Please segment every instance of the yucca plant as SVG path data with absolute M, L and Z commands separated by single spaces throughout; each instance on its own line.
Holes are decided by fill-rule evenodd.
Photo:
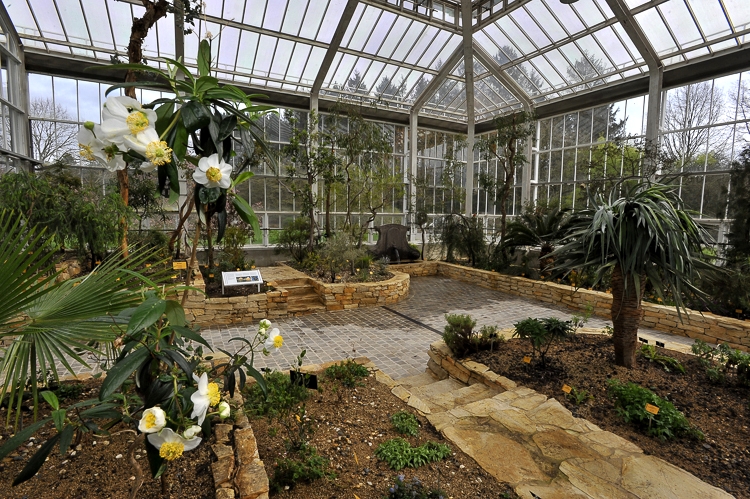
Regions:
M 0 361 L 0 404 L 7 396 L 9 408 L 6 425 L 10 425 L 14 406 L 16 414 L 15 426 L 18 426 L 25 387 L 30 386 L 36 420 L 38 401 L 37 371 L 45 373 L 49 370 L 57 381 L 56 362 L 60 362 L 68 372 L 73 372 L 72 362 L 88 365 L 82 356 L 90 352 L 98 352 L 100 347 L 112 341 L 120 332 L 118 324 L 127 323 L 127 318 L 116 317 L 120 312 L 136 305 L 142 300 L 139 276 L 126 268 L 135 268 L 147 258 L 148 254 L 142 251 L 134 251 L 126 261 L 119 255 L 112 256 L 87 276 L 58 283 L 51 260 L 54 253 L 53 249 L 39 244 L 41 231 L 24 226 L 12 212 L 2 212 L 0 218 L 0 286 L 3 291 L 3 298 L 0 302 L 0 339 L 11 339 Z
M 562 245 L 548 256 L 556 259 L 555 271 L 560 272 L 590 269 L 595 271 L 595 283 L 599 282 L 608 270 L 612 269 L 611 288 L 613 299 L 611 309 L 614 331 L 615 361 L 617 365 L 632 368 L 635 363 L 637 348 L 637 332 L 643 313 L 641 302 L 647 280 L 651 282 L 656 294 L 663 299 L 665 294 L 669 293 L 678 309 L 684 308 L 683 293 L 691 293 L 698 297 L 704 295 L 694 284 L 702 274 L 717 269 L 701 259 L 701 250 L 710 243 L 710 236 L 684 209 L 684 204 L 672 186 L 648 182 L 634 184 L 625 182 L 614 186 L 607 201 L 601 195 L 591 201 L 592 208 L 578 212 Z

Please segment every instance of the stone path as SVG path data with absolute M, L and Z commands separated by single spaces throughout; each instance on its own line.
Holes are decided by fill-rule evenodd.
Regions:
M 392 382 L 393 393 L 424 414 L 433 426 L 498 480 L 510 483 L 521 498 L 528 499 L 606 498 L 611 499 L 716 499 L 733 497 L 722 490 L 707 484 L 693 475 L 658 458 L 646 455 L 634 444 L 583 419 L 573 417 L 570 411 L 555 400 L 501 377 L 491 387 L 481 382 L 467 385 L 449 377 L 438 381 L 431 371 Z M 447 358 L 451 353 L 440 340 L 432 345 L 433 351 L 442 349 L 441 358 Z
M 287 369 L 296 362 L 296 357 L 303 348 L 307 351 L 305 363 L 316 364 L 349 357 L 368 356 L 386 373 L 395 379 L 423 372 L 428 359 L 427 352 L 430 344 L 440 337 L 445 324 L 445 313 L 467 313 L 477 320 L 477 326 L 494 325 L 504 328 L 512 327 L 513 323 L 528 317 L 556 317 L 569 320 L 573 312 L 565 308 L 558 308 L 443 277 L 412 277 L 409 298 L 395 305 L 334 312 L 324 312 L 279 320 L 273 325 L 280 328 L 285 341 L 284 347 L 269 357 L 257 356 L 255 364 L 257 368 Z M 204 328 L 201 333 L 213 347 L 233 352 L 239 344 L 228 341 L 235 337 L 252 337 L 257 329 L 257 325 Z M 641 330 L 639 335 L 652 343 L 659 341 L 671 348 L 689 351 L 692 340 L 686 338 L 648 330 Z M 272 267 L 273 271 L 263 269 L 264 278 L 284 280 L 297 277 L 296 271 L 287 271 L 288 267 Z M 98 366 L 92 361 L 91 368 L 75 364 L 76 374 L 98 372 Z M 593 317 L 587 325 L 596 328 L 602 328 L 611 321 Z M 64 368 L 60 365 L 57 372 L 64 373 Z

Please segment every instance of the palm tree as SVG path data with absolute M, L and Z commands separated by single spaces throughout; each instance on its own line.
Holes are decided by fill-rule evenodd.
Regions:
M 567 209 L 560 209 L 556 207 L 549 210 L 534 209 L 525 211 L 519 219 L 507 224 L 506 240 L 502 243 L 504 248 L 513 249 L 522 246 L 540 246 L 539 262 L 540 276 L 544 274 L 546 269 L 553 264 L 554 260 L 549 258 L 549 254 L 553 251 L 554 247 L 567 231 L 569 218 Z
M 672 186 L 646 182 L 638 184 L 622 183 L 612 189 L 606 202 L 601 195 L 591 203 L 592 208 L 579 212 L 571 224 L 571 228 L 562 245 L 549 255 L 557 259 L 556 271 L 596 269 L 595 282 L 600 281 L 605 272 L 612 269 L 611 286 L 613 299 L 611 309 L 614 330 L 615 364 L 630 368 L 634 367 L 637 345 L 637 332 L 643 313 L 641 302 L 646 283 L 650 281 L 657 295 L 663 299 L 665 293 L 670 292 L 679 312 L 681 306 L 684 310 L 683 293 L 693 293 L 699 297 L 704 295 L 694 285 L 702 272 L 715 268 L 700 259 L 701 249 L 710 243 L 710 236 L 683 208 L 683 203 Z
M 110 258 L 86 277 L 55 283 L 57 276 L 50 261 L 55 251 L 41 241 L 40 232 L 26 227 L 10 212 L 1 212 L 0 217 L 0 286 L 4 296 L 0 302 L 0 340 L 10 340 L 0 363 L 0 404 L 7 395 L 9 409 L 6 425 L 10 424 L 12 409 L 15 404 L 17 427 L 25 387 L 31 387 L 35 418 L 38 409 L 37 385 L 37 371 L 46 376 L 48 369 L 57 380 L 56 362 L 60 362 L 69 372 L 73 372 L 72 361 L 87 365 L 82 356 L 115 339 L 119 333 L 118 323 L 127 323 L 127 317 L 117 318 L 118 313 L 141 302 L 140 276 L 121 267 L 124 263 L 121 255 Z M 127 265 L 133 267 L 142 263 L 148 255 L 141 250 L 130 254 Z

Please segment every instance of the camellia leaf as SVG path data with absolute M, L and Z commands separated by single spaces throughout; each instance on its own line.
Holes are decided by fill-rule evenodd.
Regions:
M 267 387 L 265 379 L 262 373 L 261 373 L 251 365 L 246 364 L 247 373 L 251 375 L 257 382 L 261 389 L 264 395 L 264 397 L 267 396 Z
M 231 136 L 233 132 L 237 126 L 237 117 L 234 115 L 228 115 L 223 118 L 220 124 L 219 129 L 218 140 L 223 140 Z
M 232 198 L 232 203 L 241 219 L 252 226 L 255 235 L 259 235 L 261 232 L 257 217 L 249 203 L 242 197 L 235 195 Z
M 174 154 L 180 161 L 184 160 L 187 151 L 188 139 L 188 133 L 182 120 L 179 120 L 176 125 L 174 131 L 173 142 L 171 146 Z
M 216 243 L 219 244 L 223 238 L 226 228 L 227 220 L 226 209 L 217 212 L 217 221 L 218 227 Z
M 14 436 L 7 440 L 4 445 L 0 449 L 0 459 L 4 458 L 25 442 L 40 428 L 49 422 L 52 419 L 48 417 L 30 425 L 22 430 L 17 432 Z
M 211 49 L 209 41 L 205 39 L 200 42 L 197 60 L 198 66 L 199 76 L 203 77 L 204 76 L 209 75 L 210 71 L 211 55 Z
M 171 326 L 185 326 L 186 322 L 185 312 L 180 303 L 174 300 L 167 300 L 166 305 L 165 314 Z
M 204 105 L 197 101 L 188 101 L 181 109 L 182 120 L 187 131 L 192 132 L 208 126 L 212 118 L 210 113 Z
M 149 298 L 136 308 L 128 324 L 126 335 L 131 335 L 147 328 L 151 326 L 157 322 L 165 312 L 167 306 L 166 301 L 158 298 Z
M 254 173 L 249 171 L 245 171 L 239 175 L 235 178 L 232 184 L 232 187 L 234 187 L 244 182 L 245 182 L 254 176 Z
M 157 133 L 161 136 L 170 124 L 174 114 L 174 105 L 173 101 L 168 103 L 165 103 L 158 107 L 154 110 L 157 116 L 157 120 L 155 124 L 155 129 Z
M 73 437 L 75 433 L 75 427 L 68 425 L 63 430 L 61 433 L 59 445 L 60 455 L 63 456 L 65 455 L 69 447 L 72 442 Z
M 199 197 L 202 204 L 206 204 L 214 202 L 220 197 L 221 193 L 221 189 L 217 187 L 211 188 L 207 188 L 205 187 L 200 190 Z
M 62 431 L 64 425 L 66 414 L 66 409 L 60 409 L 52 411 L 52 415 L 55 426 L 58 431 Z
M 40 392 L 45 401 L 51 406 L 53 410 L 59 410 L 59 402 L 57 397 L 54 392 L 48 390 Z
M 123 359 L 115 364 L 108 372 L 106 377 L 100 389 L 99 399 L 104 400 L 117 390 L 128 377 L 145 361 L 150 357 L 150 350 L 147 348 L 138 348 L 132 352 Z
M 13 481 L 12 485 L 15 486 L 28 480 L 34 476 L 39 470 L 54 447 L 58 442 L 60 438 L 60 434 L 59 433 L 45 442 L 42 446 L 27 463 L 26 465 Z
M 194 341 L 203 345 L 210 349 L 211 349 L 209 345 L 205 339 L 197 333 L 186 327 L 177 327 L 173 326 L 172 329 L 179 335 L 184 338 L 189 340 Z

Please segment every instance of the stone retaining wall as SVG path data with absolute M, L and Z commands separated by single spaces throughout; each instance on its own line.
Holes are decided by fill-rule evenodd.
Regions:
M 243 296 L 209 298 L 199 291 L 190 291 L 185 306 L 186 317 L 190 321 L 200 325 L 224 325 L 256 322 L 265 318 L 272 320 L 290 315 L 288 308 L 289 292 L 281 285 L 270 291 Z M 410 274 L 392 270 L 394 277 L 385 281 L 366 283 L 323 283 L 310 278 L 308 282 L 320 297 L 321 301 L 329 311 L 393 304 L 407 297 L 409 292 Z M 195 269 L 193 287 L 205 292 L 205 283 L 199 271 Z
M 584 312 L 590 306 L 596 316 L 610 319 L 612 298 L 611 294 L 582 289 L 576 289 L 567 285 L 528 279 L 443 262 L 429 261 L 396 266 L 398 270 L 414 276 L 440 275 L 467 282 L 487 288 L 556 305 L 564 305 L 574 310 Z M 712 343 L 726 343 L 735 348 L 750 350 L 750 322 L 690 310 L 678 316 L 676 308 L 643 302 L 644 316 L 641 323 L 642 327 L 679 335 Z
M 410 274 L 397 271 L 391 271 L 393 277 L 385 281 L 366 283 L 324 283 L 311 279 L 310 282 L 328 311 L 351 309 L 369 306 L 381 306 L 395 303 L 408 296 L 410 281 Z

